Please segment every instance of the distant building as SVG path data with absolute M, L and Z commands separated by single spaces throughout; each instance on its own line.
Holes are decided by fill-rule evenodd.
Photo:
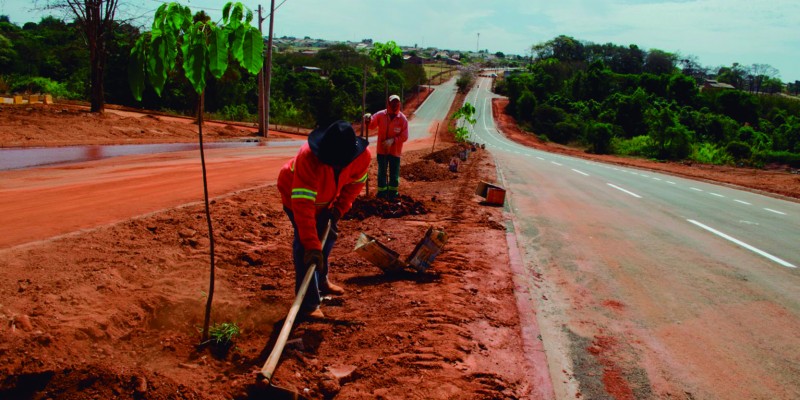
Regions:
M 735 89 L 735 87 L 731 85 L 726 83 L 722 83 L 715 80 L 706 79 L 702 85 L 701 90 L 716 90 Z
M 416 55 L 405 55 L 403 58 L 407 63 L 421 65 L 426 63 L 430 63 L 431 62 L 427 59 Z
M 324 76 L 324 72 L 321 68 L 310 66 L 299 66 L 294 69 L 295 72 L 308 72 L 315 73 L 319 75 Z

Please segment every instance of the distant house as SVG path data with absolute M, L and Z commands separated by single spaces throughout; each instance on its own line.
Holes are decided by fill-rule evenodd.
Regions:
M 310 66 L 297 66 L 299 67 L 295 67 L 294 71 L 297 72 L 306 72 L 315 73 L 319 75 L 324 76 L 324 72 L 321 68 Z
M 422 57 L 420 57 L 416 55 L 405 55 L 403 58 L 407 63 L 421 65 L 429 62 L 428 60 Z
M 731 85 L 726 83 L 722 83 L 715 80 L 706 79 L 702 85 L 701 90 L 716 90 L 735 89 L 735 87 Z

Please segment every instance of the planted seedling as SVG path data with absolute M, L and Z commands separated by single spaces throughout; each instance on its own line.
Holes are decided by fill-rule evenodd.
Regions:
M 263 39 L 258 29 L 250 25 L 254 13 L 240 3 L 227 3 L 223 8 L 223 19 L 219 22 L 213 22 L 202 12 L 193 16 L 189 8 L 173 2 L 161 5 L 156 12 L 150 33 L 146 31 L 137 41 L 131 51 L 129 70 L 129 80 L 134 97 L 140 101 L 147 81 L 159 97 L 166 82 L 178 62 L 182 59 L 181 70 L 197 94 L 198 136 L 202 171 L 205 206 L 210 244 L 210 275 L 208 296 L 201 343 L 208 342 L 211 308 L 214 292 L 215 244 L 209 206 L 207 176 L 203 143 L 203 100 L 207 74 L 218 79 L 223 76 L 231 59 L 255 76 L 261 69 L 263 64 Z

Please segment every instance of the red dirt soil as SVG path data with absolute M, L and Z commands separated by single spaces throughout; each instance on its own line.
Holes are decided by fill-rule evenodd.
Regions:
M 0 377 L 0 398 L 121 398 L 154 399 L 181 398 L 204 399 L 247 398 L 294 298 L 290 248 L 292 229 L 282 210 L 275 185 L 261 185 L 213 197 L 210 208 L 215 231 L 216 275 L 212 323 L 234 322 L 242 329 L 227 352 L 198 346 L 208 285 L 209 243 L 203 206 L 195 202 L 61 236 L 0 249 Z M 401 197 L 395 204 L 374 200 L 374 168 L 370 183 L 371 197 L 361 199 L 340 224 L 340 236 L 331 258 L 331 278 L 348 290 L 345 295 L 323 301 L 324 321 L 297 321 L 275 373 L 274 383 L 313 398 L 437 398 L 460 399 L 529 398 L 536 390 L 526 380 L 530 369 L 525 358 L 506 241 L 503 208 L 486 206 L 473 192 L 480 180 L 494 180 L 496 173 L 491 157 L 482 150 L 472 154 L 456 173 L 448 172 L 446 163 L 459 149 L 440 134 L 432 160 L 430 140 L 410 143 L 403 157 Z M 98 116 L 70 108 L 0 108 L 0 144 L 55 144 L 194 141 L 197 126 L 161 117 L 132 117 L 111 112 Z M 359 233 L 367 233 L 405 258 L 431 226 L 445 231 L 449 239 L 443 251 L 425 273 L 406 271 L 387 274 L 352 251 Z M 210 140 L 253 135 L 248 129 L 206 126 Z M 152 183 L 133 195 L 143 198 L 168 194 L 150 193 Z M 78 194 L 89 187 L 76 182 L 74 189 Z M 134 207 L 123 202 L 114 207 Z

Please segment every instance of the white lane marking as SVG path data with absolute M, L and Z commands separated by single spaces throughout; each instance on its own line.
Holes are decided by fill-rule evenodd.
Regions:
M 671 181 L 665 181 L 669 184 L 676 185 L 676 183 Z
M 563 164 L 557 163 L 559 162 L 551 161 L 551 163 L 559 166 L 563 166 Z
M 651 178 L 657 181 L 661 181 L 661 179 L 656 177 L 653 177 L 655 178 Z
M 536 158 L 540 159 L 538 160 L 543 160 L 544 162 L 545 159 L 541 157 L 537 156 Z
M 764 210 L 778 214 L 782 215 L 786 215 L 786 213 L 779 211 L 767 208 L 764 208 Z
M 709 193 L 712 195 L 718 197 L 724 198 L 725 196 L 723 195 L 711 192 Z
M 743 204 L 747 205 L 751 205 L 753 204 L 740 200 L 736 199 L 733 201 Z
M 788 262 L 752 246 L 741 241 L 717 230 L 713 228 L 707 226 L 695 220 L 687 219 L 687 221 L 697 226 L 734 243 L 744 248 L 756 253 L 777 263 L 783 266 L 791 268 L 796 268 L 798 267 Z
M 608 183 L 606 184 L 616 189 L 628 194 L 637 198 L 641 198 L 641 196 L 615 185 L 610 183 Z
M 701 192 L 704 191 L 698 188 L 690 187 L 691 190 L 695 190 L 696 191 Z
M 585 176 L 589 176 L 590 175 L 586 173 L 576 169 L 573 169 L 571 170 L 577 173 L 581 174 Z

